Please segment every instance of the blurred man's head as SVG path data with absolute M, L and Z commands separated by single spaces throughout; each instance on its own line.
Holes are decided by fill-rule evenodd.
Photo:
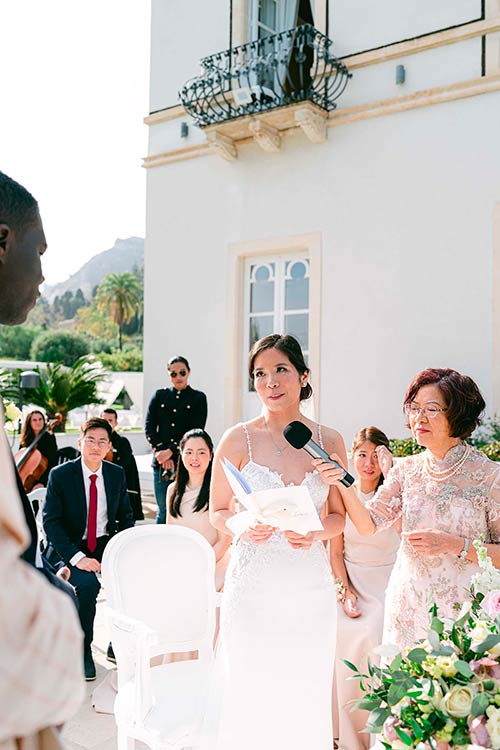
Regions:
M 44 281 L 41 265 L 41 256 L 47 247 L 37 202 L 26 189 L 0 171 L 0 324 L 13 325 L 24 322 L 39 295 L 39 286 Z
M 101 418 L 107 421 L 110 425 L 113 431 L 116 429 L 118 421 L 118 415 L 116 410 L 112 408 L 107 408 L 102 411 Z

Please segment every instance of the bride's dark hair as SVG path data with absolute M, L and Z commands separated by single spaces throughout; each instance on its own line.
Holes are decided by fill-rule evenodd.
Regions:
M 261 339 L 254 343 L 249 353 L 248 370 L 250 379 L 254 378 L 254 366 L 255 360 L 259 354 L 268 349 L 274 348 L 284 353 L 300 375 L 309 374 L 310 370 L 306 364 L 299 342 L 293 336 L 289 335 L 272 334 Z M 300 399 L 301 401 L 309 398 L 313 392 L 311 385 L 307 383 L 301 388 Z
M 209 492 L 211 477 L 214 449 L 212 440 L 208 433 L 202 429 L 196 428 L 190 430 L 183 435 L 179 445 L 179 453 L 174 488 L 170 500 L 169 512 L 174 517 L 181 517 L 180 507 L 189 477 L 189 474 L 182 460 L 182 452 L 188 440 L 192 438 L 201 438 L 206 444 L 211 456 L 210 461 L 205 473 L 200 491 L 193 509 L 195 512 L 206 511 L 209 505 Z

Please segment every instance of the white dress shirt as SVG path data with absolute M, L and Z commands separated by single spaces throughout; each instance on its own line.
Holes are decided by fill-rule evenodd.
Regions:
M 96 471 L 90 470 L 83 458 L 81 462 L 85 492 L 87 513 L 85 530 L 83 535 L 83 539 L 87 539 L 88 525 L 88 516 L 90 500 L 90 486 L 91 484 L 90 475 L 97 475 L 96 485 L 97 489 L 97 514 L 96 537 L 98 538 L 107 535 L 107 525 L 108 521 L 107 510 L 107 502 L 102 470 L 102 463 Z M 70 559 L 70 565 L 76 566 L 77 562 L 86 556 L 83 552 L 78 552 Z

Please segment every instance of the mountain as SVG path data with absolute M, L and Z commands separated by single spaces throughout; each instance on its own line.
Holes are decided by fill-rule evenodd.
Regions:
M 144 263 L 144 238 L 130 237 L 126 239 L 117 239 L 113 247 L 94 256 L 66 280 L 55 285 L 45 285 L 43 289 L 43 296 L 51 303 L 56 296 L 62 296 L 66 290 L 75 292 L 79 287 L 86 298 L 90 299 L 93 288 L 99 284 L 107 273 L 122 273 L 133 270 L 134 266 L 142 267 Z

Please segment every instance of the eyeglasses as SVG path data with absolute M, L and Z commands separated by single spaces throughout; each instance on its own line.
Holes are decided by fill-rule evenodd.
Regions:
M 170 376 L 171 378 L 175 378 L 179 375 L 180 377 L 184 377 L 187 375 L 187 371 L 185 370 L 181 370 L 177 373 L 176 371 L 169 371 Z
M 418 417 L 421 413 L 430 419 L 434 419 L 438 413 L 447 411 L 447 407 L 443 408 L 431 405 L 424 407 L 420 407 L 414 403 L 410 403 L 405 405 L 404 410 L 407 416 Z
M 90 437 L 85 437 L 84 439 L 87 444 L 92 447 L 98 446 L 100 450 L 101 449 L 108 448 L 109 444 L 109 440 L 105 440 L 103 439 L 96 441 L 94 438 Z

